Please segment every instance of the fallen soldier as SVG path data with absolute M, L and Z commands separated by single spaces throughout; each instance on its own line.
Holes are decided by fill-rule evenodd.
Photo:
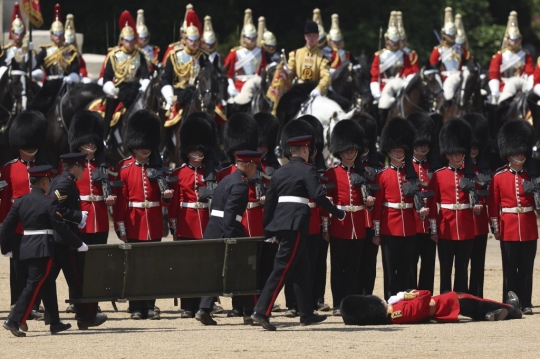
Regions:
M 459 314 L 476 320 L 497 321 L 507 319 L 518 319 L 522 317 L 519 300 L 514 292 L 509 291 L 507 304 L 477 297 L 463 293 L 449 292 L 432 297 L 430 290 L 414 290 L 406 292 L 401 292 L 389 299 L 388 303 L 376 296 L 349 295 L 342 300 L 340 308 L 343 320 L 346 325 L 410 324 L 433 321 L 438 322 L 457 322 Z

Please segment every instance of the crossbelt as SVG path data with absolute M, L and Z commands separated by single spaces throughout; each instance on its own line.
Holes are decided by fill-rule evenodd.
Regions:
M 223 218 L 224 216 L 224 212 L 220 210 L 216 210 L 214 208 L 211 212 L 211 216 L 213 216 Z M 239 214 L 238 216 L 237 214 L 236 219 L 239 222 L 241 222 L 242 218 Z
M 104 196 L 88 195 L 81 195 L 80 198 L 80 200 L 92 202 L 100 201 L 104 200 Z
M 382 204 L 386 207 L 392 208 L 395 209 L 406 209 L 413 208 L 413 203 L 406 203 L 402 202 L 398 203 L 389 202 L 385 202 Z
M 502 208 L 502 212 L 505 213 L 514 213 L 514 214 L 530 212 L 534 210 L 532 206 L 527 206 L 529 207 L 510 207 Z
M 197 202 L 180 202 L 180 206 L 183 207 L 187 208 L 200 209 L 209 208 L 209 203 Z
M 453 210 L 457 210 L 470 209 L 470 204 L 465 204 L 457 203 L 455 204 L 440 204 L 440 207 L 446 209 Z
M 347 206 L 340 205 L 336 205 L 337 208 L 344 211 L 349 212 L 357 212 L 365 209 L 365 207 L 364 205 L 356 206 L 351 205 Z
M 147 201 L 143 202 L 129 202 L 128 205 L 129 207 L 136 208 L 147 208 L 156 207 L 160 206 L 160 202 L 152 202 Z
M 247 207 L 247 209 L 250 209 L 258 207 L 261 205 L 258 201 L 254 201 L 256 202 L 248 202 Z
M 309 205 L 309 200 L 306 198 L 295 196 L 279 196 L 278 201 L 278 203 L 287 203 L 285 202 L 298 203 L 308 205 Z
M 53 230 L 51 229 L 47 229 L 43 230 L 24 230 L 23 234 L 26 235 L 32 236 L 33 235 L 51 235 L 53 234 Z

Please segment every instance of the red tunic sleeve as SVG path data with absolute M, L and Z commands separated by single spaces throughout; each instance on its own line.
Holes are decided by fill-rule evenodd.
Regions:
M 230 51 L 226 58 L 225 59 L 224 63 L 224 67 L 227 68 L 227 77 L 232 79 L 233 77 L 234 79 L 235 65 L 237 59 L 236 56 L 236 51 Z M 264 60 L 264 55 L 263 58 Z
M 430 290 L 417 290 L 418 296 L 416 298 L 409 300 L 403 300 L 393 305 L 392 306 L 391 320 L 393 324 L 407 324 L 418 323 L 429 319 L 429 315 L 430 309 L 429 305 L 432 298 Z
M 438 64 L 440 60 L 440 55 L 439 51 L 437 47 L 435 47 L 431 53 L 429 61 L 432 66 L 434 66 Z
M 489 80 L 495 79 L 500 80 L 501 78 L 500 72 L 500 68 L 502 61 L 502 54 L 499 52 L 493 56 L 491 60 L 488 72 Z
M 379 67 L 380 61 L 378 53 L 376 53 L 373 60 L 371 70 L 371 82 L 378 82 L 379 80 Z

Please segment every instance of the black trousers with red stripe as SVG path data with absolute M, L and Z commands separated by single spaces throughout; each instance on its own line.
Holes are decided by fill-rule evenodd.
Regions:
M 437 243 L 431 239 L 430 233 L 418 233 L 416 236 L 413 261 L 411 267 L 411 275 L 409 288 L 414 288 L 424 290 L 428 290 L 432 293 L 434 293 L 434 282 L 436 258 Z M 420 260 L 420 270 L 418 274 L 418 263 Z
M 330 237 L 330 244 L 331 272 L 331 284 L 333 303 L 334 309 L 339 309 L 342 300 L 348 295 L 357 294 L 358 279 L 360 268 L 360 260 L 365 241 L 365 238 L 357 239 L 349 239 Z
M 520 303 L 522 307 L 533 307 L 531 302 L 533 283 L 534 263 L 537 250 L 537 239 L 530 241 L 500 241 L 501 252 L 502 256 L 503 280 L 503 300 L 507 300 L 507 295 L 508 291 L 514 291 L 520 299 Z
M 467 317 L 471 318 L 474 320 L 484 320 L 487 313 L 496 310 L 505 308 L 509 311 L 509 315 L 506 319 L 514 319 L 512 312 L 512 306 L 509 304 L 498 302 L 492 300 L 480 298 L 469 294 L 458 293 L 459 302 L 460 306 L 460 314 Z
M 484 279 L 487 242 L 488 234 L 484 234 L 482 235 L 477 235 L 474 240 L 470 258 L 470 269 L 469 292 L 471 294 L 483 298 Z
M 14 309 L 9 315 L 9 319 L 23 325 L 26 321 L 38 296 L 42 298 L 44 306 L 49 314 L 50 322 L 54 324 L 59 322 L 59 318 L 55 279 L 51 274 L 53 264 L 53 260 L 50 256 L 43 258 L 34 258 L 26 260 L 28 275 L 25 287 L 19 297 Z
M 440 268 L 440 293 L 444 293 L 452 290 L 457 292 L 468 293 L 468 268 L 469 260 L 474 241 L 473 239 L 459 240 L 443 239 L 439 238 L 437 243 Z M 455 268 L 453 290 L 452 287 L 452 271 L 453 267 Z
M 397 294 L 398 292 L 407 290 L 410 282 L 410 268 L 413 261 L 415 244 L 415 236 L 401 237 L 396 236 L 382 235 L 381 240 L 384 279 L 384 290 L 385 300 L 387 300 L 393 295 Z
M 55 281 L 61 269 L 68 285 L 69 297 L 71 299 L 75 299 L 82 298 L 83 292 L 84 264 L 84 253 L 70 249 L 68 246 L 60 244 L 55 244 L 55 256 L 54 263 L 51 275 Z M 97 302 L 95 303 L 74 303 L 77 319 L 84 320 L 90 319 L 96 316 L 97 312 Z
M 360 259 L 360 268 L 358 280 L 357 293 L 363 295 L 372 295 L 373 293 L 376 277 L 377 258 L 379 249 L 379 246 L 373 243 L 374 232 L 373 228 L 366 228 L 366 236 L 364 241 L 364 245 Z
M 329 241 L 326 241 L 321 234 L 318 241 L 319 245 L 315 266 L 314 282 L 313 287 L 313 294 L 315 303 L 325 303 L 325 294 L 327 274 L 327 260 L 329 244 Z
M 270 316 L 276 298 L 286 282 L 291 278 L 298 307 L 298 312 L 300 316 L 312 315 L 314 309 L 312 301 L 312 286 L 310 278 L 310 266 L 309 257 L 306 245 L 307 236 L 297 231 L 281 231 L 276 234 L 276 237 L 279 241 L 279 248 L 274 261 L 274 268 L 263 289 L 258 302 L 255 308 L 256 312 L 265 316 Z

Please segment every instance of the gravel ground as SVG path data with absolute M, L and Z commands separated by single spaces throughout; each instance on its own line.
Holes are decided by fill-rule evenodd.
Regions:
M 125 311 L 127 304 L 118 304 L 119 312 L 114 312 L 110 303 L 101 303 L 101 307 L 110 319 L 99 328 L 86 331 L 78 331 L 72 314 L 61 313 L 62 321 L 72 323 L 73 329 L 51 337 L 43 322 L 29 321 L 29 331 L 26 338 L 16 338 L 7 331 L 0 331 L 1 358 L 163 358 L 167 357 L 210 358 L 284 357 L 297 358 L 361 358 L 366 357 L 395 358 L 412 357 L 416 358 L 457 357 L 492 358 L 498 357 L 529 358 L 539 356 L 540 344 L 537 337 L 540 330 L 540 314 L 537 306 L 533 309 L 536 315 L 517 320 L 498 322 L 471 322 L 465 319 L 458 324 L 429 324 L 359 327 L 345 326 L 340 317 L 332 317 L 318 326 L 300 327 L 297 319 L 284 318 L 282 313 L 277 313 L 271 321 L 278 326 L 277 332 L 267 332 L 258 327 L 243 326 L 241 318 L 226 318 L 226 314 L 215 315 L 219 326 L 205 327 L 193 319 L 181 319 L 178 307 L 174 307 L 172 299 L 156 301 L 162 312 L 162 319 L 158 321 L 142 320 L 133 322 Z M 500 300 L 502 293 L 502 275 L 498 242 L 490 238 L 486 262 L 485 297 Z M 9 307 L 9 263 L 4 257 L 0 259 L 0 319 L 5 320 Z M 57 282 L 60 307 L 64 309 L 63 299 L 67 298 L 67 287 L 61 275 Z M 382 295 L 382 267 L 379 259 L 375 294 Z M 221 298 L 225 309 L 231 309 L 230 298 Z M 539 293 L 536 288 L 533 292 L 533 303 L 540 303 Z M 285 308 L 285 297 L 281 293 L 276 303 Z M 326 299 L 327 303 L 331 303 L 330 286 L 328 281 Z M 117 243 L 115 234 L 111 233 L 109 243 Z M 537 279 L 540 274 L 538 264 L 534 272 Z M 438 275 L 434 289 L 438 293 Z

